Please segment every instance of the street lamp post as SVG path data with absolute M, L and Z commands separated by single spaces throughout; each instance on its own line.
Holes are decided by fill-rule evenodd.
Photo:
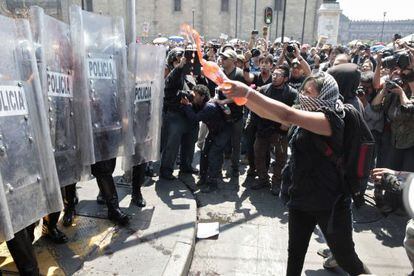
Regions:
M 238 33 L 238 0 L 236 0 L 236 4 L 235 19 L 235 36 L 237 39 Z
M 285 29 L 285 24 L 286 12 L 287 0 L 284 0 L 283 12 L 282 25 L 281 41 L 283 43 L 284 43 Z
M 254 3 L 254 30 L 256 30 L 256 21 L 257 7 L 257 0 L 255 0 Z
M 192 12 L 192 26 L 194 30 L 195 27 L 195 10 L 193 7 Z
M 306 21 L 307 5 L 307 0 L 305 0 L 304 8 L 303 21 L 302 31 L 301 38 L 301 42 L 303 45 L 304 39 L 305 23 Z
M 384 29 L 385 23 L 385 19 L 387 12 L 384 12 L 383 15 L 383 21 L 381 35 L 381 42 L 383 42 Z

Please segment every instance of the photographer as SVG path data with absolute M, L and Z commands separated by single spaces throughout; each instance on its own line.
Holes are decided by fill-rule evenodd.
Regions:
M 377 168 L 372 171 L 372 177 L 376 186 L 379 186 L 384 189 L 395 193 L 401 192 L 404 188 L 404 184 L 412 173 L 409 172 L 397 171 L 385 168 Z M 412 217 L 408 222 L 406 228 L 406 232 L 404 240 L 404 246 L 407 255 L 411 263 L 412 268 L 414 269 L 414 221 Z M 414 275 L 414 270 L 413 272 L 409 275 Z
M 346 53 L 346 49 L 344 47 L 340 46 L 337 46 L 333 48 L 328 48 L 326 51 L 328 56 L 326 61 L 320 65 L 320 71 L 321 71 L 325 72 L 326 71 L 334 65 L 335 60 L 338 55 Z
M 224 149 L 231 136 L 231 128 L 230 124 L 226 122 L 222 108 L 216 103 L 210 100 L 209 92 L 206 86 L 202 85 L 196 85 L 193 89 L 192 96 L 182 98 L 180 103 L 184 105 L 184 110 L 187 117 L 190 120 L 194 123 L 202 122 L 206 124 L 209 132 L 200 157 L 200 181 L 198 185 L 202 186 L 201 192 L 208 193 L 217 189 L 217 184 L 221 175 L 221 170 L 223 162 L 223 157 Z
M 160 177 L 169 180 L 174 180 L 173 172 L 178 153 L 181 145 L 180 162 L 180 173 L 198 173 L 198 171 L 192 167 L 194 149 L 198 131 L 198 124 L 193 123 L 186 117 L 184 112 L 180 103 L 181 99 L 185 93 L 195 86 L 195 81 L 193 77 L 187 73 L 186 61 L 183 48 L 176 48 L 171 50 L 167 57 L 167 65 L 170 67 L 171 71 L 165 80 L 163 116 L 161 165 L 160 168 Z
M 370 61 L 372 64 L 372 68 L 370 69 L 374 71 L 377 64 L 375 59 L 371 56 L 371 53 L 370 46 L 366 44 L 365 45 L 361 45 L 356 49 L 358 49 L 354 54 L 352 57 L 352 63 L 354 63 L 362 67 L 362 66 L 366 61 Z
M 362 72 L 360 82 L 357 92 L 358 97 L 361 101 L 364 107 L 363 113 L 365 121 L 374 137 L 375 141 L 375 151 L 374 158 L 376 158 L 376 163 L 381 166 L 383 153 L 380 151 L 382 142 L 382 135 L 384 127 L 384 117 L 383 113 L 379 112 L 374 112 L 371 105 L 374 98 L 376 97 L 377 93 L 374 87 L 373 82 L 374 74 L 371 72 Z
M 382 59 L 380 66 L 390 67 L 393 66 L 392 73 L 390 77 L 391 81 L 386 82 L 384 89 L 379 92 L 372 102 L 372 108 L 375 112 L 379 112 L 383 113 L 386 121 L 382 143 L 383 151 L 388 153 L 386 159 L 384 155 L 384 163 L 382 165 L 395 170 L 414 171 L 414 117 L 412 112 L 410 112 L 412 104 L 410 100 L 414 86 L 414 73 L 412 67 L 412 63 L 402 62 L 401 55 L 399 55 Z

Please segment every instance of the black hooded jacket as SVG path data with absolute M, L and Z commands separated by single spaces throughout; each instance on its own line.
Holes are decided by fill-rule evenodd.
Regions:
M 356 91 L 359 85 L 361 76 L 361 72 L 359 70 L 357 65 L 352 63 L 345 63 L 347 64 L 342 64 L 331 67 L 328 71 L 329 74 L 332 75 L 338 84 L 339 89 L 340 93 L 344 99 L 344 103 L 348 103 L 353 105 L 358 111 L 362 111 L 360 106 L 359 101 L 356 95 Z

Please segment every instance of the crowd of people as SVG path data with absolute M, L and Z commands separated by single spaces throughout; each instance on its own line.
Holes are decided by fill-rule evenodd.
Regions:
M 0 238 L 5 241 L 21 275 L 39 275 L 39 270 L 32 244 L 37 221 L 43 216 L 43 234 L 57 244 L 69 242 L 65 233 L 58 228 L 62 195 L 64 202 L 62 224 L 66 227 L 73 226 L 78 200 L 75 184 L 87 170 L 95 177 L 100 191 L 96 201 L 107 206 L 108 219 L 121 226 L 129 225 L 130 217 L 121 210 L 113 175 L 118 157 L 131 155 L 138 160 L 130 161 L 131 183 L 131 204 L 145 208 L 146 202 L 141 191 L 146 176 L 154 177 L 153 158 L 140 156 L 146 150 L 158 152 L 158 144 L 147 145 L 145 132 L 150 133 L 149 124 L 157 123 L 162 112 L 159 177 L 165 181 L 176 180 L 175 168 L 178 164 L 180 173 L 199 175 L 197 186 L 202 193 L 218 192 L 223 175 L 224 158 L 231 162 L 230 177 L 239 179 L 242 163 L 248 164 L 247 176 L 250 180 L 252 190 L 266 190 L 285 203 L 289 211 L 289 230 L 287 275 L 300 275 L 311 235 L 318 224 L 330 249 L 321 251 L 326 269 L 339 266 L 352 275 L 369 274 L 369 270 L 356 254 L 352 234 L 352 203 L 357 208 L 363 207 L 371 170 L 376 204 L 383 214 L 402 208 L 401 192 L 402 184 L 414 170 L 414 106 L 411 99 L 414 88 L 414 45 L 395 38 L 392 47 L 371 53 L 371 46 L 361 43 L 345 46 L 324 44 L 312 47 L 295 41 L 271 43 L 254 32 L 247 43 L 234 38 L 231 42 L 217 40 L 205 41 L 201 54 L 193 43 L 171 44 L 167 53 L 163 84 L 162 74 L 164 47 L 160 51 L 162 58 L 154 58 L 154 79 L 135 84 L 127 94 L 128 81 L 123 42 L 93 45 L 94 51 L 102 51 L 98 58 L 88 52 L 89 74 L 82 59 L 90 49 L 81 43 L 88 35 L 101 35 L 109 19 L 81 13 L 81 7 L 71 13 L 73 24 L 85 17 L 101 26 L 100 30 L 71 28 L 73 41 L 67 51 L 51 52 L 52 61 L 79 59 L 68 64 L 82 67 L 57 68 L 54 77 L 62 77 L 62 72 L 74 73 L 75 104 L 90 102 L 92 107 L 80 105 L 72 112 L 67 112 L 68 117 L 84 115 L 76 124 L 57 125 L 58 131 L 47 130 L 55 119 L 51 114 L 64 106 L 48 97 L 49 107 L 45 113 L 41 92 L 50 93 L 44 81 L 40 92 L 40 79 L 35 79 L 36 101 L 28 102 L 31 108 L 39 111 L 39 132 L 27 139 L 30 145 L 35 140 L 42 162 L 37 162 L 45 177 L 36 176 L 35 183 L 53 184 L 56 193 L 50 196 L 54 199 L 59 198 L 56 205 L 26 219 L 16 232 L 12 224 L 6 235 L 0 232 Z M 73 159 L 80 171 L 70 170 L 75 176 L 64 183 L 58 177 L 68 166 L 66 160 L 61 167 L 52 157 L 58 148 L 48 148 L 50 132 L 56 140 L 66 138 L 67 129 L 79 131 L 86 125 L 91 137 L 75 137 L 74 141 L 87 140 L 92 151 L 82 152 L 87 146 L 75 144 L 71 147 L 77 154 Z M 29 63 L 20 55 L 8 57 L 17 68 L 23 64 L 35 70 L 37 59 L 41 77 L 52 76 L 50 68 L 41 62 L 42 51 L 60 50 L 47 44 L 33 52 Z M 408 225 L 405 244 L 409 258 L 414 268 L 414 223 L 412 219 Z M 161 90 L 164 86 L 163 111 L 152 107 L 159 97 L 147 97 L 144 104 L 138 92 Z M 133 107 L 141 113 L 129 114 L 129 93 L 134 96 Z M 207 64 L 216 71 L 214 80 L 200 64 Z M 109 55 L 107 61 L 99 57 L 110 47 L 116 47 L 110 51 L 119 56 Z M 6 183 L 8 196 L 13 196 L 14 177 L 11 183 Z M 196 146 L 201 150 L 200 160 L 194 161 Z M 11 170 L 19 170 L 19 166 L 9 161 Z M 24 121 L 35 121 L 36 117 L 25 116 Z M 106 115 L 111 118 L 109 128 L 100 121 L 107 123 Z M 21 211 L 16 199 L 11 206 Z M 142 78 L 145 72 L 130 72 Z M 112 65 L 120 71 L 108 73 Z M 48 178 L 46 166 L 54 175 Z M 109 70 L 103 73 L 98 70 L 100 66 Z M 139 64 L 149 64 L 148 60 L 142 59 Z M 3 216 L 10 213 L 2 206 Z M 16 216 L 3 221 L 17 221 Z M 129 131 L 128 119 L 134 122 Z M 144 140 L 137 143 L 137 135 Z M 31 76 L 39 77 L 36 70 Z M 144 121 L 143 127 L 135 122 Z M 4 26 L 15 25 L 7 21 Z M 30 34 L 27 43 L 32 43 Z M 99 93 L 107 97 L 98 98 Z M 3 155 L 7 148 L 2 146 Z M 45 192 L 39 188 L 38 194 Z
M 330 248 L 322 253 L 325 258 L 324 267 L 329 268 L 340 266 L 353 276 L 370 272 L 357 256 L 352 238 L 351 197 L 355 208 L 365 205 L 364 195 L 370 179 L 374 184 L 374 196 L 377 207 L 385 214 L 402 207 L 401 195 L 384 188 L 387 174 L 401 175 L 397 172 L 414 172 L 414 139 L 412 90 L 414 92 L 414 44 L 403 42 L 397 34 L 391 47 L 383 47 L 378 51 L 371 51 L 371 46 L 361 42 L 346 46 L 325 44 L 313 47 L 293 41 L 282 43 L 270 43 L 253 32 L 248 43 L 235 39 L 230 43 L 214 40 L 204 42 L 203 60 L 218 63 L 225 75 L 226 85 L 218 87 L 197 68 L 197 55 L 191 53 L 194 47 L 183 44 L 170 49 L 167 60 L 164 100 L 160 178 L 174 180 L 173 170 L 176 162 L 180 165 L 180 173 L 199 174 L 198 186 L 203 193 L 215 192 L 221 179 L 224 158 L 231 159 L 231 177 L 238 178 L 241 160 L 248 164 L 247 177 L 256 178 L 250 188 L 254 190 L 265 189 L 284 200 L 289 209 L 289 249 L 287 275 L 300 275 L 311 234 L 317 224 L 321 229 Z M 342 184 L 350 181 L 341 165 L 351 148 L 346 144 L 351 128 L 365 128 L 375 145 L 367 163 L 370 169 L 376 167 L 373 178 L 362 177 L 358 181 L 358 192 L 350 191 Z M 201 149 L 200 170 L 192 167 L 195 144 Z M 341 162 L 333 162 L 318 144 L 328 145 L 327 149 Z M 354 114 L 356 121 L 361 120 L 361 125 L 350 126 L 349 114 Z M 238 97 L 247 99 L 245 106 L 237 104 Z M 410 261 L 413 256 L 407 248 Z

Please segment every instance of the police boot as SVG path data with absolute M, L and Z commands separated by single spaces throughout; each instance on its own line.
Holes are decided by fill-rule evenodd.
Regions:
M 145 180 L 145 175 L 146 165 L 145 163 L 133 167 L 132 178 L 132 203 L 139 207 L 144 207 L 146 206 L 146 202 L 142 195 L 141 190 L 141 188 Z
M 99 205 L 104 205 L 106 203 L 105 200 L 104 196 L 103 196 L 101 191 L 100 190 L 97 196 L 96 200 Z
M 97 182 L 100 190 L 106 202 L 108 210 L 108 219 L 118 224 L 123 226 L 129 224 L 129 219 L 127 215 L 120 210 L 119 205 L 117 193 L 114 182 L 112 176 L 105 175 L 107 176 L 103 176 L 97 177 Z
M 78 200 L 76 194 L 76 184 L 71 184 L 73 185 L 69 185 L 64 188 L 65 193 L 64 204 L 65 205 L 63 218 L 62 219 L 62 224 L 67 227 L 72 225 L 75 215 L 76 214 L 75 207 L 78 202 Z
M 30 236 L 26 228 L 14 234 L 14 238 L 8 241 L 7 242 L 7 246 L 12 256 L 20 275 L 34 276 L 38 276 L 40 275 L 38 266 L 36 258 L 32 244 Z
M 52 241 L 57 244 L 62 244 L 67 242 L 68 240 L 67 236 L 57 228 L 57 223 L 59 219 L 60 213 L 61 212 L 58 212 L 47 215 L 44 219 L 43 222 L 42 234 L 44 235 Z

